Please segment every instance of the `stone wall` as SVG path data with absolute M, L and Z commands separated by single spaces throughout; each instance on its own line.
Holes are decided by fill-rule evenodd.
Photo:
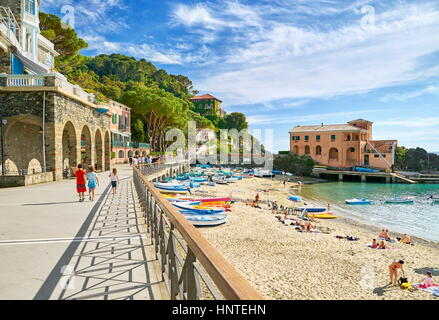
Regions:
M 11 74 L 12 70 L 11 69 L 11 59 L 10 52 L 6 52 L 0 49 L 0 74 L 2 73 Z
M 39 184 L 53 182 L 53 174 L 50 172 L 46 173 L 43 173 L 31 175 L 21 176 L 0 176 L 0 188 L 14 187 L 18 187 Z
M 0 6 L 7 7 L 9 7 L 13 13 L 15 17 L 18 22 L 21 21 L 21 15 L 22 1 L 24 0 L 0 0 Z

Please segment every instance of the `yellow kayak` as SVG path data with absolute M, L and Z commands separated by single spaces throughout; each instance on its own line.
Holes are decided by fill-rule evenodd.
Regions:
M 336 216 L 330 213 L 323 213 L 321 214 L 308 214 L 308 215 L 318 219 L 336 219 L 339 217 L 337 216 Z

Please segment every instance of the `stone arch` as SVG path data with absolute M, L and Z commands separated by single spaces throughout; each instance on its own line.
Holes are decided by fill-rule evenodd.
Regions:
M 77 166 L 78 162 L 78 158 L 77 145 L 78 145 L 77 138 L 77 133 L 75 128 L 72 122 L 68 121 L 64 126 L 62 141 L 63 166 L 63 170 L 69 169 L 69 168 Z
M 42 173 L 43 171 L 42 165 L 41 165 L 40 161 L 36 159 L 31 159 L 29 163 L 27 169 L 28 174 L 35 174 Z
M 311 153 L 310 148 L 311 147 L 307 145 L 306 147 L 305 145 L 305 155 L 310 155 Z
M 97 128 L 95 135 L 95 163 L 96 170 L 101 171 L 105 171 L 104 168 L 103 158 L 104 154 L 104 149 L 101 131 Z
M 140 154 L 139 150 L 136 150 L 135 152 L 135 156 L 139 156 Z
M 92 156 L 92 151 L 93 149 L 91 132 L 88 126 L 86 125 L 85 125 L 82 130 L 81 135 L 81 162 L 85 167 L 90 166 L 91 166 L 93 161 Z
M 315 153 L 317 156 L 321 156 L 322 154 L 322 148 L 319 144 L 317 147 L 316 145 L 316 149 Z
M 123 150 L 119 150 L 118 155 L 118 159 L 124 159 L 125 157 L 125 152 Z
M 297 155 L 299 154 L 299 147 L 298 146 L 294 146 L 293 149 L 293 153 Z
M 128 158 L 134 157 L 132 156 L 134 155 L 132 150 L 129 150 L 128 153 Z
M 4 150 L 6 174 L 15 175 L 28 173 L 29 165 L 33 159 L 37 160 L 40 164 L 44 162 L 43 157 L 43 147 L 42 136 L 43 132 L 40 121 L 37 117 L 30 116 L 25 118 L 21 118 L 11 122 L 6 128 L 4 135 Z
M 329 151 L 329 163 L 332 164 L 337 164 L 339 161 L 339 152 L 337 148 L 331 148 Z
M 105 146 L 105 171 L 109 171 L 111 166 L 111 146 L 110 137 L 110 133 L 107 131 L 105 134 L 104 144 Z

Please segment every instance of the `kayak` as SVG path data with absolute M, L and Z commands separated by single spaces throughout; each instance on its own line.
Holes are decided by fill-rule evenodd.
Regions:
M 194 214 L 192 215 L 184 215 L 185 218 L 189 221 L 195 226 L 201 227 L 204 226 L 216 226 L 221 225 L 226 223 L 228 218 L 228 215 L 223 214 L 213 215 L 200 215 Z
M 337 216 L 336 216 L 331 213 L 321 213 L 319 214 L 312 214 L 313 217 L 319 219 L 336 219 L 339 217 Z
M 346 204 L 353 205 L 371 205 L 373 202 L 370 200 L 362 198 L 363 199 L 354 199 L 346 200 Z
M 302 207 L 299 207 L 295 208 L 296 210 L 301 211 L 305 211 L 309 213 L 315 212 L 319 213 L 317 212 L 322 212 L 326 211 L 326 208 L 316 208 Z

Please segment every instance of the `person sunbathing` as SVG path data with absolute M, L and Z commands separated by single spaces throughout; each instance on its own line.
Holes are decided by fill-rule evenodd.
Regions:
M 380 246 L 379 244 L 378 249 L 387 249 L 387 248 L 384 241 L 381 241 Z
M 384 229 L 382 229 L 378 236 L 378 238 L 382 239 L 386 239 L 390 238 L 386 230 Z
M 398 239 L 400 243 L 408 244 L 412 244 L 412 242 L 410 236 L 406 234 L 404 234 L 402 238 L 397 238 L 397 241 Z
M 374 238 L 372 243 L 371 248 L 375 248 L 374 249 L 379 247 L 379 246 L 376 239 L 375 240 Z

